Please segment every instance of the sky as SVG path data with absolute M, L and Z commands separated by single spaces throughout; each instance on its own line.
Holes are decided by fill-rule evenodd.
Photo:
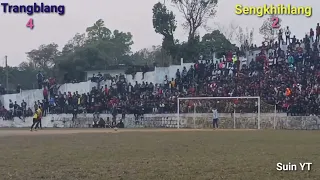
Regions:
M 112 30 L 116 29 L 126 32 L 132 32 L 134 44 L 131 51 L 136 51 L 143 48 L 149 48 L 153 45 L 160 45 L 162 40 L 162 36 L 154 32 L 152 21 L 152 7 L 159 0 L 119 0 L 93 0 L 87 1 L 63 0 L 50 0 L 42 1 L 36 0 L 32 1 L 28 0 L 2 0 L 1 3 L 8 2 L 13 5 L 25 5 L 42 2 L 49 5 L 65 5 L 67 11 L 63 17 L 56 14 L 38 14 L 31 16 L 24 14 L 4 14 L 1 6 L 0 12 L 1 16 L 0 41 L 0 66 L 4 66 L 4 56 L 8 56 L 8 64 L 11 66 L 18 66 L 22 61 L 27 61 L 26 52 L 37 48 L 42 44 L 48 44 L 53 42 L 59 45 L 60 49 L 77 33 L 84 33 L 86 28 L 99 19 L 104 19 L 106 27 Z M 282 27 L 286 26 L 290 26 L 291 32 L 301 38 L 311 27 L 314 28 L 319 21 L 316 17 L 320 17 L 320 11 L 315 7 L 319 7 L 320 2 L 308 0 L 301 1 L 295 0 L 284 0 L 280 1 L 272 0 L 243 0 L 239 1 L 229 0 L 219 0 L 216 17 L 209 20 L 207 24 L 208 28 L 199 30 L 202 36 L 206 31 L 218 28 L 217 23 L 221 27 L 227 27 L 232 23 L 236 24 L 244 28 L 255 28 L 254 42 L 260 44 L 263 36 L 259 35 L 259 28 L 266 17 L 260 18 L 253 15 L 235 15 L 235 7 L 238 3 L 244 6 L 260 6 L 266 4 L 290 4 L 296 6 L 309 6 L 313 7 L 313 16 L 309 18 L 302 15 L 291 15 L 279 16 L 283 19 Z M 178 27 L 174 37 L 182 41 L 187 39 L 187 31 L 183 29 L 181 25 L 183 21 L 181 14 L 167 0 L 166 5 L 175 12 L 178 23 Z M 35 26 L 33 30 L 26 28 L 26 22 L 33 17 Z

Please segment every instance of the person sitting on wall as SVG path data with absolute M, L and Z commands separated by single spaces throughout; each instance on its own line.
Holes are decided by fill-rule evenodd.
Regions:
M 93 122 L 92 128 L 93 127 L 94 128 L 98 128 L 98 121 L 94 119 Z
M 111 125 L 110 118 L 108 116 L 107 119 L 105 122 L 106 123 L 105 126 L 107 128 L 112 128 Z
M 101 117 L 98 123 L 98 127 L 101 128 L 105 128 L 106 127 L 106 123 Z
M 36 74 L 38 85 L 38 89 L 41 89 L 42 87 L 43 81 L 44 79 L 44 75 L 40 72 L 42 71 L 38 71 L 37 76 Z
M 30 117 L 34 114 L 33 113 L 30 107 L 29 107 L 27 111 L 26 110 L 26 115 L 24 116 L 28 117 Z
M 122 120 L 122 118 L 118 124 L 117 123 L 117 128 L 124 128 L 124 124 Z
M 20 93 L 22 88 L 21 89 L 21 85 L 19 83 L 16 88 L 16 93 Z
M 149 69 L 146 63 L 142 68 L 142 79 L 141 80 L 145 79 L 144 78 L 145 73 L 148 72 Z
M 97 82 L 97 78 L 94 73 L 93 76 L 91 78 L 91 82 Z

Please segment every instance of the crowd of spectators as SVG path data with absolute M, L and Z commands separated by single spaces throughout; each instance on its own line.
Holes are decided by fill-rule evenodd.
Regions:
M 32 115 L 32 111 L 39 106 L 43 107 L 44 113 L 72 113 L 75 117 L 80 113 L 109 113 L 113 115 L 122 114 L 133 114 L 137 117 L 146 113 L 177 113 L 177 97 L 211 96 L 220 97 L 260 96 L 262 101 L 261 105 L 262 111 L 273 111 L 275 106 L 278 111 L 286 112 L 290 115 L 318 115 L 320 102 L 319 94 L 320 88 L 319 40 L 320 28 L 318 23 L 314 34 L 313 28 L 302 40 L 292 36 L 289 27 L 279 31 L 277 41 L 264 42 L 259 48 L 259 52 L 254 59 L 248 60 L 249 63 L 241 63 L 239 59 L 239 53 L 226 52 L 224 58 L 217 62 L 212 60 L 204 61 L 198 61 L 192 66 L 177 70 L 175 77 L 170 79 L 165 75 L 163 83 L 157 84 L 146 82 L 132 84 L 127 82 L 125 75 L 121 74 L 111 78 L 111 86 L 101 84 L 105 79 L 100 73 L 91 79 L 99 85 L 84 95 L 77 92 L 60 93 L 53 79 L 43 82 L 41 74 L 38 75 L 39 88 L 43 88 L 44 100 L 35 102 L 34 109 L 28 108 L 22 101 L 21 105 L 10 102 L 10 110 L 12 116 Z M 190 112 L 209 112 L 212 107 L 218 107 L 220 112 L 233 112 L 234 108 L 239 112 L 256 112 L 258 105 L 256 99 L 244 99 L 216 100 L 181 100 L 180 109 L 181 113 Z M 253 54 L 252 45 L 242 46 L 240 51 L 246 51 Z M 6 111 L 3 107 L 0 111 L 1 115 Z

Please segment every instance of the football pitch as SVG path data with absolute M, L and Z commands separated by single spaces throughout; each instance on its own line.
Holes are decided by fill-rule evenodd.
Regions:
M 320 131 L 252 130 L 197 130 L 187 129 L 183 130 L 171 129 L 120 129 L 116 131 L 109 129 L 46 129 L 35 132 L 31 132 L 26 129 L 0 129 L 0 174 L 1 180 L 101 180 L 215 180 L 297 180 L 320 179 Z M 286 164 L 290 163 L 298 165 L 297 171 L 277 171 L 277 166 L 280 162 Z M 302 171 L 299 163 L 313 163 L 310 171 Z

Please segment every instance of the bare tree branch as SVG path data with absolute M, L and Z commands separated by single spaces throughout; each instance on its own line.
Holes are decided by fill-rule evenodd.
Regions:
M 217 0 L 172 0 L 172 1 L 179 12 L 181 12 L 185 21 L 186 22 L 182 23 L 183 27 L 189 31 L 188 34 L 189 34 L 188 39 L 194 39 L 197 31 L 199 27 L 204 26 L 205 26 L 209 18 L 214 17 L 216 13 L 215 7 L 216 9 L 217 5 Z

